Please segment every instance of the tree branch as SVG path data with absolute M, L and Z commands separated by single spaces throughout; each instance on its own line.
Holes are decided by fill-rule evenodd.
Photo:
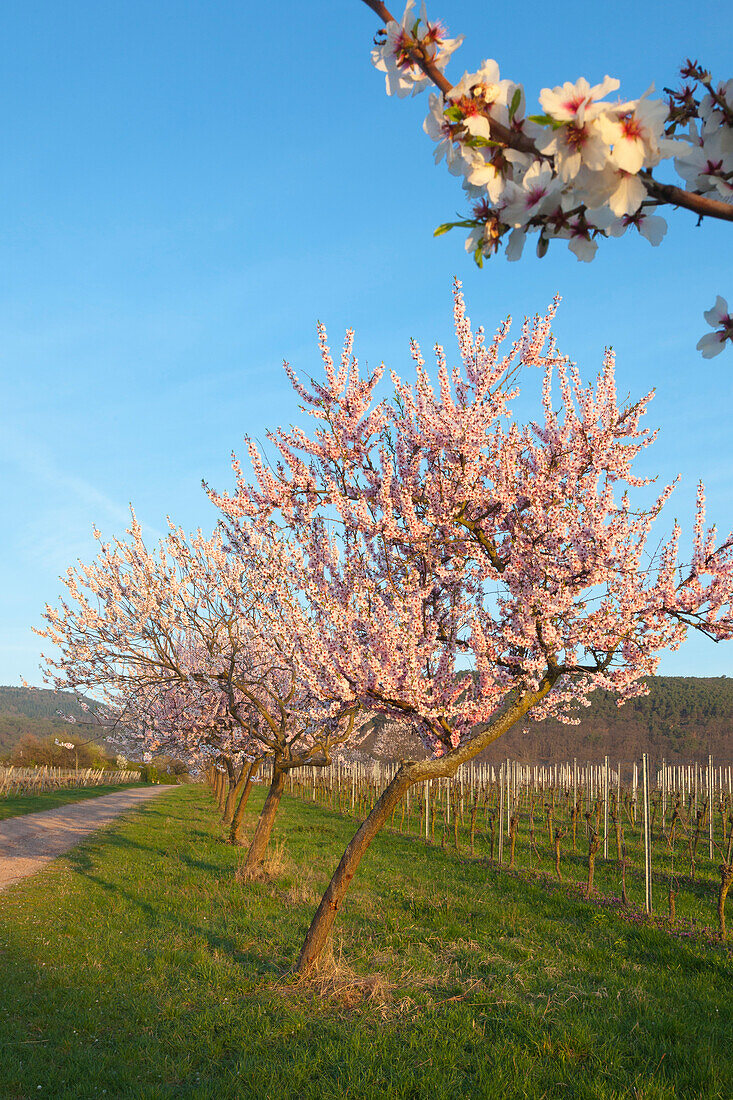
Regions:
M 668 204 L 689 210 L 701 217 L 707 216 L 720 220 L 733 221 L 733 204 L 711 198 L 706 195 L 686 191 L 678 186 L 659 182 L 647 171 L 639 172 L 639 177 L 650 195 L 661 204 Z M 507 146 L 529 154 L 539 159 L 546 159 L 526 135 L 503 126 L 492 118 L 488 118 L 492 138 Z M 419 50 L 409 50 L 410 57 L 445 96 L 452 90 L 453 86 L 433 62 Z M 380 0 L 362 0 L 385 23 L 398 22 Z

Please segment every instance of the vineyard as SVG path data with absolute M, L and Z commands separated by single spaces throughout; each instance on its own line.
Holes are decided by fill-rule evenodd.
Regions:
M 471 857 L 484 858 L 497 867 L 563 883 L 588 897 L 597 896 L 616 902 L 630 913 L 663 913 L 678 930 L 713 927 L 725 936 L 725 901 L 733 879 L 730 868 L 733 845 L 733 778 L 730 767 L 694 764 L 669 766 L 665 763 L 652 774 L 645 756 L 639 764 L 610 766 L 572 763 L 549 766 L 528 765 L 509 760 L 497 767 L 485 764 L 464 765 L 453 778 L 441 778 L 414 786 L 392 814 L 391 829 Z M 395 771 L 395 765 L 338 763 L 326 768 L 291 772 L 288 789 L 295 795 L 360 820 L 370 813 Z
M 0 797 L 37 794 L 45 792 L 73 788 L 81 788 L 122 784 L 140 781 L 140 772 L 135 770 L 116 770 L 87 768 L 79 769 L 68 769 L 49 767 L 26 768 L 10 766 L 0 768 Z

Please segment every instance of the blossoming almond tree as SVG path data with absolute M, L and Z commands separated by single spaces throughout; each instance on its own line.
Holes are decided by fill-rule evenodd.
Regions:
M 377 37 L 371 60 L 385 74 L 387 94 L 412 95 L 433 84 L 440 94 L 432 93 L 424 130 L 436 142 L 435 161 L 445 160 L 452 174 L 463 177 L 463 188 L 472 206 L 466 219 L 438 226 L 436 236 L 456 226 L 470 229 L 466 245 L 479 266 L 503 246 L 508 260 L 519 260 L 528 235 L 537 235 L 537 254 L 544 257 L 552 240 L 564 240 L 580 261 L 593 260 L 600 241 L 635 230 L 657 247 L 668 229 L 659 211 L 674 206 L 699 216 L 733 222 L 733 80 L 718 82 L 696 62 L 688 61 L 681 71 L 683 86 L 677 90 L 666 89 L 668 100 L 651 99 L 652 87 L 639 98 L 609 100 L 621 83 L 608 75 L 595 86 L 583 78 L 541 91 L 539 114 L 528 114 L 524 87 L 512 79 L 501 78 L 497 61 L 488 60 L 453 86 L 444 75 L 445 64 L 463 39 L 447 39 L 443 24 L 427 20 L 424 4 L 418 17 L 410 0 L 399 22 L 380 0 L 363 0 L 386 24 Z M 704 315 L 714 330 L 699 341 L 698 348 L 709 359 L 733 339 L 733 330 L 724 300 Z M 673 162 L 683 186 L 658 178 L 659 166 Z
M 107 692 L 112 704 L 122 699 L 128 709 L 134 706 L 147 728 L 147 747 L 152 751 L 173 745 L 184 753 L 214 753 L 226 770 L 230 797 L 224 813 L 229 816 L 243 772 L 236 774 L 235 763 L 271 756 L 273 778 L 248 851 L 247 866 L 258 866 L 265 854 L 289 768 L 327 764 L 331 748 L 351 736 L 357 708 L 328 707 L 302 679 L 284 614 L 264 617 L 276 594 L 267 585 L 278 582 L 282 607 L 287 607 L 284 582 L 266 560 L 277 549 L 262 540 L 259 559 L 253 546 L 247 555 L 236 558 L 227 550 L 221 530 L 206 539 L 200 532 L 189 539 L 174 525 L 153 553 L 146 548 L 134 513 L 127 539 L 101 544 L 97 560 L 68 570 L 65 582 L 71 601 L 45 609 L 46 628 L 39 633 L 60 647 L 60 656 L 46 658 L 50 679 L 56 686 Z M 298 635 L 303 640 L 309 619 L 301 614 Z
M 508 321 L 487 344 L 482 331 L 473 332 L 456 286 L 455 323 L 462 367 L 449 368 L 444 351 L 436 345 L 437 382 L 430 380 L 418 345 L 411 345 L 417 380 L 410 385 L 392 373 L 392 399 L 377 401 L 376 389 L 384 368 L 364 377 L 352 352 L 353 333 L 348 334 L 340 364 L 333 363 L 322 327 L 319 334 L 326 380 L 303 384 L 286 363 L 291 380 L 316 424 L 314 432 L 277 430 L 268 437 L 280 456 L 274 466 L 248 441 L 254 481 L 249 482 L 235 459 L 236 491 L 210 495 L 247 542 L 249 529 L 273 521 L 285 526 L 308 605 L 321 626 L 303 660 L 306 675 L 323 696 L 412 722 L 430 752 L 429 760 L 405 760 L 346 849 L 313 919 L 297 965 L 302 972 L 315 966 L 360 860 L 406 790 L 420 781 L 451 774 L 531 712 L 533 720 L 553 716 L 570 723 L 596 687 L 614 691 L 620 702 L 644 690 L 641 678 L 656 671 L 660 649 L 679 646 L 690 627 L 718 640 L 732 637 L 733 552 L 731 538 L 716 546 L 715 529 L 705 529 L 703 490 L 699 492 L 692 561 L 683 569 L 677 562 L 681 529 L 675 521 L 668 539 L 654 554 L 647 550 L 650 529 L 674 487 L 665 487 L 652 503 L 632 505 L 631 492 L 650 484 L 632 472 L 633 461 L 655 438 L 642 423 L 651 395 L 623 405 L 616 398 L 613 355 L 607 351 L 595 385 L 584 385 L 575 365 L 559 354 L 549 331 L 554 310 L 525 324 L 519 338 L 504 352 Z M 536 366 L 543 374 L 540 416 L 524 425 L 511 412 L 521 373 Z

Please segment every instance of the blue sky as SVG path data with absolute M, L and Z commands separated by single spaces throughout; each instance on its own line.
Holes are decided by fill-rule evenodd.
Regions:
M 409 371 L 408 338 L 451 346 L 451 280 L 463 279 L 470 315 L 491 329 L 508 312 L 517 319 L 543 309 L 557 292 L 564 297 L 556 328 L 562 349 L 579 362 L 586 378 L 597 370 L 606 343 L 617 349 L 619 389 L 637 394 L 658 388 L 650 419 L 663 430 L 646 464 L 664 480 L 684 475 L 668 513 L 690 526 L 697 477 L 708 485 L 709 515 L 726 531 L 733 526 L 732 352 L 704 362 L 694 348 L 717 292 L 731 298 L 731 227 L 672 213 L 667 238 L 657 250 L 638 238 L 608 242 L 592 265 L 581 264 L 560 244 L 541 262 L 530 253 L 517 265 L 498 258 L 476 271 L 457 232 L 434 241 L 433 228 L 465 210 L 459 183 L 432 160 L 432 144 L 421 129 L 428 98 L 389 99 L 368 55 L 378 20 L 359 0 L 283 2 L 271 9 L 242 0 L 63 0 L 8 0 L 0 11 L 0 100 L 4 105 L 4 163 L 0 178 L 0 318 L 3 400 L 0 592 L 0 683 L 39 682 L 39 641 L 29 629 L 61 592 L 57 577 L 72 561 L 94 554 L 93 523 L 109 536 L 123 533 L 129 500 L 153 539 L 169 514 L 185 527 L 212 526 L 216 516 L 199 483 L 230 487 L 229 454 L 243 438 L 300 416 L 279 362 L 285 357 L 306 374 L 318 370 L 314 322 L 323 319 L 337 348 L 347 325 L 356 328 L 359 357 Z M 616 3 L 599 23 L 586 3 L 504 5 L 436 0 L 427 11 L 467 38 L 447 69 L 453 79 L 492 56 L 505 75 L 524 82 L 532 103 L 542 87 L 579 77 L 618 76 L 625 97 L 671 84 L 685 55 L 696 57 L 720 77 L 729 77 L 723 4 L 663 4 Z M 733 648 L 699 639 L 663 659 L 662 673 L 716 675 L 733 673 Z

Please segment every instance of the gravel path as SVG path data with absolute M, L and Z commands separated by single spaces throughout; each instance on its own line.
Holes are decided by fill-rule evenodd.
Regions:
M 84 837 L 110 822 L 119 815 L 162 793 L 176 789 L 175 785 L 156 785 L 117 792 L 41 812 L 0 820 L 0 890 L 38 871 L 48 863 L 80 842 Z

